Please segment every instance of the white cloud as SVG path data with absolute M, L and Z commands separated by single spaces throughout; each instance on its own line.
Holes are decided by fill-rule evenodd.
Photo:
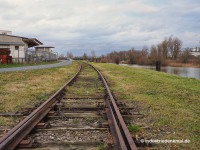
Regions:
M 127 49 L 132 47 L 141 48 L 145 44 L 150 45 L 160 41 L 165 37 L 172 34 L 182 39 L 186 46 L 193 46 L 199 36 L 199 30 L 198 30 L 200 23 L 199 15 L 200 11 L 199 2 L 195 0 L 189 1 L 190 0 L 174 1 L 172 0 L 162 3 L 155 0 L 98 0 L 47 0 L 0 0 L 0 15 L 1 29 L 12 30 L 14 34 L 17 34 L 21 36 L 28 36 L 37 38 L 47 45 L 51 44 L 56 47 L 56 50 L 63 53 L 67 50 L 80 50 L 92 49 L 105 51 L 109 49 Z M 187 42 L 189 40 L 192 42 Z

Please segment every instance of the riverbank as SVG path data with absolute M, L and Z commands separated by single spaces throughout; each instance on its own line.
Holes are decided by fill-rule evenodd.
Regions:
M 161 72 L 165 72 L 166 73 L 175 75 L 188 78 L 195 78 L 199 80 L 200 80 L 200 68 L 188 67 L 176 67 L 166 66 L 162 66 L 160 69 Z M 148 69 L 152 70 L 156 70 L 156 67 L 154 66 L 145 66 L 137 65 L 133 65 L 119 64 L 123 66 L 128 66 L 138 68 Z
M 182 63 L 174 61 L 166 61 L 163 66 L 161 63 L 161 66 L 168 67 L 166 66 L 173 67 L 187 67 L 200 68 L 200 64 L 194 63 Z M 141 65 L 140 63 L 141 66 L 152 66 L 152 67 L 156 65 L 149 64 L 145 64 Z M 129 65 L 133 65 L 134 64 L 122 63 L 123 64 Z M 135 65 L 139 65 L 140 64 L 135 64 Z
M 113 64 L 93 63 L 96 67 L 100 69 L 106 77 L 117 99 L 121 100 L 127 103 L 134 103 L 139 112 L 143 114 L 145 118 L 136 118 L 133 123 L 139 126 L 143 129 L 137 133 L 136 133 L 139 137 L 143 137 L 147 139 L 164 139 L 173 140 L 171 139 L 182 140 L 190 140 L 190 143 L 180 144 L 166 144 L 168 149 L 176 147 L 180 149 L 197 149 L 200 145 L 199 141 L 200 137 L 200 99 L 199 101 L 200 94 L 200 81 L 192 78 L 184 78 L 160 72 L 157 72 L 150 70 L 138 68 L 134 68 L 126 66 L 121 66 Z M 162 147 L 162 143 L 158 145 Z
M 167 66 L 176 67 L 189 67 L 200 68 L 200 64 L 192 63 L 178 63 L 180 62 L 169 61 L 168 63 L 167 61 Z

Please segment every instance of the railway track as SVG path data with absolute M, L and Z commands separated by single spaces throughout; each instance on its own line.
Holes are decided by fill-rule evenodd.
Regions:
M 114 98 L 105 79 L 99 71 L 91 65 L 83 64 L 79 69 L 75 76 L 58 91 L 45 102 L 32 112 L 0 139 L 0 150 L 25 149 L 31 149 L 33 148 L 37 150 L 58 149 L 118 149 L 124 150 L 128 149 L 136 150 L 137 148 L 128 130 L 123 118 L 128 116 L 122 116 Z

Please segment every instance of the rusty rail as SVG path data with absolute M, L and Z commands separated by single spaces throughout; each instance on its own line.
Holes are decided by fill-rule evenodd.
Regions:
M 4 136 L 0 139 L 0 150 L 12 150 L 16 148 L 16 147 L 25 137 L 48 113 L 57 102 L 63 95 L 65 91 L 65 87 L 73 83 L 76 79 L 76 78 L 79 74 L 82 68 L 82 66 L 81 65 L 77 73 L 62 87 L 53 95 L 46 101 L 23 120 L 13 128 Z
M 28 116 L 18 124 L 12 129 L 3 137 L 0 140 L 0 150 L 13 150 L 30 132 L 47 114 L 57 102 L 57 101 L 63 97 L 65 90 L 65 86 L 69 85 L 75 81 L 77 76 L 78 76 L 82 68 L 82 66 L 80 66 L 79 70 L 70 81 L 69 81 L 45 102 Z M 108 116 L 109 125 L 113 139 L 114 144 L 114 148 L 118 150 L 137 150 L 137 148 L 128 129 L 116 104 L 114 98 L 106 81 L 102 74 L 97 70 L 94 66 L 90 65 L 92 67 L 97 71 L 107 91 L 106 110 L 107 118 Z
M 95 67 L 90 64 L 90 66 L 94 68 L 98 73 L 102 80 L 104 84 L 108 94 L 108 98 L 106 102 L 107 108 L 106 110 L 107 116 L 109 120 L 109 124 L 111 131 L 113 139 L 114 144 L 114 148 L 120 150 L 137 150 L 137 148 L 127 127 L 119 110 L 109 87 L 104 77 L 101 72 L 96 69 Z

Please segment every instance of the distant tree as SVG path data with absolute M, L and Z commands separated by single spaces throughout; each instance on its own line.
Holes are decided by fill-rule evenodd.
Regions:
M 181 50 L 182 42 L 179 38 L 175 37 L 173 38 L 171 35 L 168 40 L 168 50 L 172 59 L 175 60 L 177 59 L 179 54 Z
M 100 62 L 104 63 L 108 63 L 108 58 L 104 55 L 103 54 L 100 58 Z
M 109 56 L 111 58 L 109 58 L 112 63 L 120 64 L 118 63 L 120 62 L 119 53 L 115 51 L 113 52 L 111 52 Z
M 158 44 L 157 47 L 157 59 L 158 61 L 162 61 L 164 59 L 163 54 L 163 49 L 162 44 Z
M 180 61 L 183 63 L 188 63 L 191 49 L 189 48 L 185 48 L 185 49 L 180 55 Z
M 168 52 L 170 53 L 170 57 L 173 58 L 173 53 L 174 47 L 173 40 L 173 36 L 170 36 L 168 40 Z
M 163 52 L 163 56 L 166 60 L 168 57 L 168 41 L 166 37 L 162 42 L 161 44 L 162 46 Z
M 176 38 L 174 38 L 173 41 L 174 47 L 172 55 L 172 57 L 175 61 L 177 59 L 179 54 L 181 50 L 182 42 L 180 39 Z
M 87 54 L 85 52 L 83 55 L 83 60 L 87 60 L 88 58 Z
M 148 64 L 148 60 L 149 50 L 147 46 L 143 46 L 142 50 L 138 52 L 137 52 L 139 56 L 136 55 L 136 63 L 140 65 L 147 65 Z
M 158 62 L 158 50 L 156 46 L 154 45 L 152 45 L 150 49 L 150 53 L 149 58 L 151 61 L 153 65 L 157 60 Z
M 147 56 L 149 54 L 149 50 L 147 46 L 145 44 L 142 49 L 141 53 L 143 56 Z
M 91 52 L 91 60 L 94 61 L 95 61 L 96 57 L 95 51 L 93 49 Z M 97 60 L 96 59 L 96 61 L 97 61 Z
M 143 47 L 141 51 L 137 51 L 133 48 L 127 51 L 122 51 L 118 52 L 114 51 L 106 55 L 102 60 L 107 62 L 118 63 L 120 62 L 132 64 L 142 64 L 140 65 L 147 64 L 155 64 L 156 61 L 160 61 L 162 65 L 167 65 L 167 61 L 165 60 L 169 59 L 178 60 L 180 54 L 182 43 L 182 41 L 176 37 L 171 36 L 167 38 L 166 38 L 162 41 L 156 45 L 152 45 L 150 49 L 146 46 Z
M 60 54 L 58 59 L 64 59 L 64 57 L 65 59 L 64 54 Z
M 69 58 L 73 59 L 73 55 L 72 52 L 67 52 L 67 58 Z
M 200 56 L 197 56 L 197 64 L 199 64 L 200 66 Z
M 156 46 L 154 45 L 153 44 L 150 50 L 149 59 L 152 65 L 156 65 L 154 64 L 159 61 L 162 65 L 166 65 L 166 60 L 163 50 L 164 52 L 162 43 L 158 44 Z
M 115 55 L 113 59 L 114 61 L 114 63 L 119 64 L 120 62 L 119 56 L 117 55 Z
M 132 49 L 128 51 L 128 60 L 129 64 L 133 64 L 136 63 L 136 56 L 134 48 L 132 48 Z
M 94 50 L 92 50 L 91 53 L 91 57 L 94 58 L 96 57 L 96 54 Z

